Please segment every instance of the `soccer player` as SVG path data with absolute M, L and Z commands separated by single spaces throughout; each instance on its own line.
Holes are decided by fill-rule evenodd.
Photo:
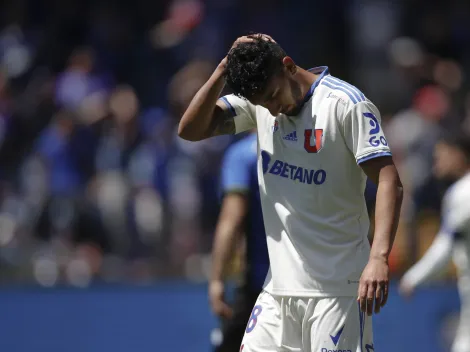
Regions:
M 214 351 L 221 352 L 238 352 L 249 316 L 258 296 L 262 289 L 269 267 L 269 259 L 260 200 L 257 172 L 257 141 L 256 134 L 252 133 L 229 148 L 224 158 L 222 170 L 222 181 L 223 201 L 214 241 L 211 280 L 209 286 L 209 297 L 213 312 L 222 319 L 222 342 Z M 243 233 L 246 241 L 244 278 L 241 285 L 237 288 L 232 308 L 224 300 L 225 287 L 224 282 L 226 270 L 232 256 L 233 250 Z
M 391 250 L 398 222 L 402 198 L 402 186 L 380 123 L 380 112 L 356 87 L 330 75 L 327 66 L 306 70 L 299 67 L 271 37 L 260 34 L 239 38 L 208 80 L 194 97 L 179 124 L 179 137 L 194 141 L 222 134 L 242 132 L 256 127 L 258 138 L 258 169 L 260 192 L 270 263 L 270 268 L 263 289 L 249 318 L 241 348 L 245 352 L 300 351 L 304 352 L 347 351 L 373 351 L 371 314 L 379 312 L 387 301 L 389 277 L 388 257 Z M 369 223 L 364 195 L 367 176 L 377 185 L 376 222 L 372 249 L 367 238 Z M 234 93 L 218 99 L 226 82 Z
M 470 136 L 459 134 L 446 137 L 436 145 L 434 157 L 435 161 L 434 172 L 437 178 L 457 180 L 447 191 L 443 199 L 442 216 L 442 222 L 440 230 L 431 246 L 423 257 L 405 274 L 400 283 L 400 292 L 406 297 L 411 296 L 416 287 L 427 281 L 436 273 L 444 269 L 453 256 L 458 272 L 458 286 L 461 299 L 461 307 L 460 322 L 452 350 L 454 352 L 470 352 L 470 222 Z

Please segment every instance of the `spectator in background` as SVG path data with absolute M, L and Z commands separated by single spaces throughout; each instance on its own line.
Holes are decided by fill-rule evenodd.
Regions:
M 84 193 L 88 181 L 93 173 L 92 161 L 96 147 L 96 137 L 88 127 L 77 123 L 75 114 L 62 110 L 55 116 L 50 126 L 45 129 L 37 141 L 35 148 L 36 155 L 41 159 L 47 176 L 48 199 L 45 200 L 46 205 L 38 223 L 38 229 L 40 237 L 46 239 L 56 235 L 66 235 L 71 240 L 90 240 L 100 245 L 103 250 L 107 247 L 106 239 L 101 225 Z
M 152 135 L 152 130 L 145 132 L 140 123 L 139 118 L 140 109 L 138 100 L 133 88 L 123 85 L 117 87 L 111 94 L 109 103 L 111 119 L 107 130 L 103 136 L 96 157 L 97 177 L 95 181 L 97 203 L 107 231 L 112 235 L 111 247 L 113 252 L 125 258 L 133 258 L 149 255 L 148 245 L 155 245 L 155 239 L 159 236 L 162 229 L 163 215 L 161 194 L 155 190 L 155 175 L 158 159 L 157 150 L 154 149 L 155 144 L 150 142 Z M 146 127 L 151 126 L 147 120 Z
M 93 94 L 105 94 L 109 84 L 102 75 L 98 75 L 95 71 L 94 52 L 89 48 L 84 47 L 82 48 L 76 48 L 69 57 L 67 66 L 64 71 L 58 77 L 56 85 L 56 95 L 55 97 L 57 105 L 71 110 L 76 110 L 86 98 Z

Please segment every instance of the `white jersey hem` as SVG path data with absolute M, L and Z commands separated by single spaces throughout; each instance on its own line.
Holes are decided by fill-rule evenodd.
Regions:
M 345 292 L 345 290 L 331 291 L 309 290 L 289 290 L 275 289 L 263 288 L 263 292 L 264 291 L 274 296 L 278 296 L 301 297 L 357 297 L 357 288 L 352 292 Z

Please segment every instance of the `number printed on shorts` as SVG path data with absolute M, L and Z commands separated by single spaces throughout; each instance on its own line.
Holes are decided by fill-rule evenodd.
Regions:
M 250 333 L 255 327 L 257 323 L 257 319 L 260 314 L 261 314 L 262 310 L 262 306 L 260 305 L 255 305 L 253 309 L 247 324 L 246 331 L 246 333 Z

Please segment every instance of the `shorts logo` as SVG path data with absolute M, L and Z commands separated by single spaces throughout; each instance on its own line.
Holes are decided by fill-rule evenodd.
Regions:
M 340 330 L 335 334 L 337 335 L 330 335 L 330 337 L 335 346 L 337 346 L 338 343 L 341 335 L 344 329 L 345 325 L 343 325 Z
M 309 153 L 317 153 L 322 149 L 323 145 L 322 146 L 323 129 L 315 129 L 314 134 L 313 146 L 312 144 L 312 140 L 313 130 L 311 129 L 306 129 L 304 132 L 304 146 L 305 150 Z
M 352 350 L 348 349 L 337 349 L 339 350 L 331 349 L 323 348 L 322 347 L 321 352 L 352 352 Z

